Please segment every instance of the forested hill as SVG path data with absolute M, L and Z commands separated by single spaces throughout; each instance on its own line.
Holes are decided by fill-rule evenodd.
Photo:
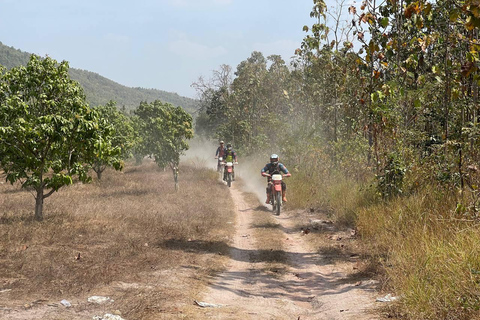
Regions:
M 117 106 L 122 107 L 124 106 L 126 110 L 132 110 L 139 106 L 141 101 L 153 102 L 155 100 L 159 100 L 170 103 L 176 106 L 180 106 L 193 115 L 196 112 L 198 103 L 196 100 L 173 93 L 155 89 L 135 88 L 128 87 L 117 83 L 96 73 L 80 69 L 70 68 L 70 72 L 71 78 L 79 82 L 84 89 L 88 101 L 91 106 L 105 105 L 108 101 L 113 100 L 117 102 Z M 0 42 L 0 64 L 9 69 L 16 66 L 22 65 L 26 65 L 29 59 L 30 53 L 24 52 L 15 48 L 7 46 Z M 59 62 L 64 59 L 58 58 Z

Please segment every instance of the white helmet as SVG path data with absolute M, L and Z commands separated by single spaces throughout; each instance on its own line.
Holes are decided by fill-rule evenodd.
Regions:
M 279 156 L 276 154 L 272 154 L 270 157 L 270 162 L 274 164 L 277 164 L 279 161 Z

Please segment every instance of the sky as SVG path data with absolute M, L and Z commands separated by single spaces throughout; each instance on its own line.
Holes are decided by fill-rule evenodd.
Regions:
M 306 34 L 302 29 L 304 25 L 310 26 L 315 22 L 310 16 L 313 0 L 135 0 L 0 0 L 0 41 L 5 45 L 42 56 L 48 55 L 58 61 L 68 60 L 70 67 L 95 72 L 125 86 L 159 89 L 196 99 L 196 91 L 190 86 L 201 76 L 207 79 L 223 64 L 230 65 L 235 70 L 239 63 L 247 59 L 253 51 L 261 51 L 265 57 L 278 53 L 288 63 Z

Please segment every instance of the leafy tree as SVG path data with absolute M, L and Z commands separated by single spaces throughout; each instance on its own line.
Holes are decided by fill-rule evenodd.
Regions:
M 257 150 L 277 144 L 287 124 L 282 121 L 292 110 L 289 98 L 289 91 L 295 91 L 290 84 L 290 71 L 279 55 L 272 55 L 266 58 L 259 52 L 252 52 L 250 57 L 238 65 L 233 82 L 229 80 L 230 68 L 222 66 L 220 70 L 215 72 L 211 81 L 206 82 L 202 78 L 193 85 L 201 95 L 202 107 L 201 117 L 197 118 L 198 130 L 209 132 L 211 136 L 232 142 L 243 154 L 253 153 Z
M 180 107 L 174 107 L 173 105 L 156 100 L 152 103 L 141 103 L 134 113 L 141 120 L 143 152 L 154 157 L 154 159 L 158 166 L 163 168 L 168 165 L 172 169 L 175 185 L 175 190 L 178 190 L 178 172 L 180 160 L 180 155 L 189 148 L 187 140 L 193 138 L 192 121 L 192 117 Z
M 150 155 L 149 151 L 147 150 L 144 141 L 144 135 L 146 123 L 137 115 L 133 114 L 130 118 L 132 126 L 134 130 L 134 142 L 132 148 L 133 158 L 134 156 L 136 165 L 140 165 L 145 157 Z
M 92 169 L 96 172 L 98 180 L 100 180 L 103 172 L 108 166 L 112 166 L 119 171 L 123 166 L 123 161 L 131 156 L 131 150 L 134 144 L 134 129 L 130 118 L 118 110 L 114 101 L 111 101 L 104 106 L 99 106 L 94 109 L 99 113 L 100 128 L 102 135 L 102 139 L 97 142 L 97 153 L 95 162 L 93 164 Z
M 43 217 L 43 204 L 45 199 L 63 186 L 72 184 L 75 176 L 82 182 L 90 181 L 88 164 L 94 161 L 97 150 L 96 145 L 101 141 L 106 141 L 99 130 L 98 114 L 85 103 L 85 97 L 80 86 L 69 78 L 68 71 L 69 67 L 66 61 L 59 63 L 48 57 L 42 60 L 39 56 L 32 55 L 26 67 L 17 67 L 1 74 L 0 85 L 0 163 L 6 174 L 6 178 L 10 183 L 21 182 L 22 187 L 33 190 L 36 201 L 35 208 L 35 218 L 41 221 Z

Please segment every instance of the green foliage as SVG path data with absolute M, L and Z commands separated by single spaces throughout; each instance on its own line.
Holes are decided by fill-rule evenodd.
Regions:
M 36 204 L 35 217 L 42 220 L 43 199 L 64 186 L 72 183 L 75 176 L 81 181 L 86 182 L 90 179 L 88 175 L 89 164 L 93 162 L 98 152 L 98 145 L 108 141 L 108 137 L 100 135 L 98 114 L 87 106 L 81 87 L 68 76 L 68 62 L 58 63 L 50 58 L 41 59 L 33 54 L 26 67 L 16 67 L 2 74 L 0 80 L 0 163 L 9 182 L 13 183 L 20 181 L 23 188 L 35 189 Z
M 288 80 L 290 73 L 283 60 L 277 54 L 265 58 L 261 52 L 252 52 L 251 56 L 239 64 L 235 73 L 236 77 L 231 83 L 223 82 L 220 87 L 214 85 L 199 89 L 202 96 L 201 116 L 197 121 L 197 131 L 204 132 L 206 136 L 213 137 L 231 142 L 238 151 L 245 155 L 254 153 L 266 146 L 278 144 L 285 126 L 282 120 L 290 112 Z M 266 68 L 269 62 L 271 67 Z
M 388 198 L 400 195 L 403 193 L 403 182 L 406 170 L 402 163 L 400 156 L 396 153 L 391 153 L 388 157 L 384 168 L 382 174 L 378 175 L 377 176 L 378 183 L 377 187 L 379 191 L 383 198 Z
M 187 140 L 193 138 L 192 121 L 192 117 L 180 107 L 175 107 L 170 104 L 161 102 L 157 100 L 152 103 L 141 103 L 134 113 L 138 118 L 142 142 L 141 153 L 154 157 L 156 163 L 162 168 L 169 165 L 173 172 L 176 190 L 178 187 L 178 169 L 180 161 L 180 155 L 189 148 Z
M 111 101 L 106 106 L 99 106 L 94 109 L 99 114 L 99 129 L 101 132 L 101 139 L 97 143 L 97 153 L 92 168 L 97 173 L 97 177 L 100 181 L 102 173 L 110 165 L 119 171 L 123 166 L 123 160 L 131 157 L 131 153 L 135 140 L 135 134 L 132 122 L 130 118 L 119 111 L 116 106 L 115 102 Z

